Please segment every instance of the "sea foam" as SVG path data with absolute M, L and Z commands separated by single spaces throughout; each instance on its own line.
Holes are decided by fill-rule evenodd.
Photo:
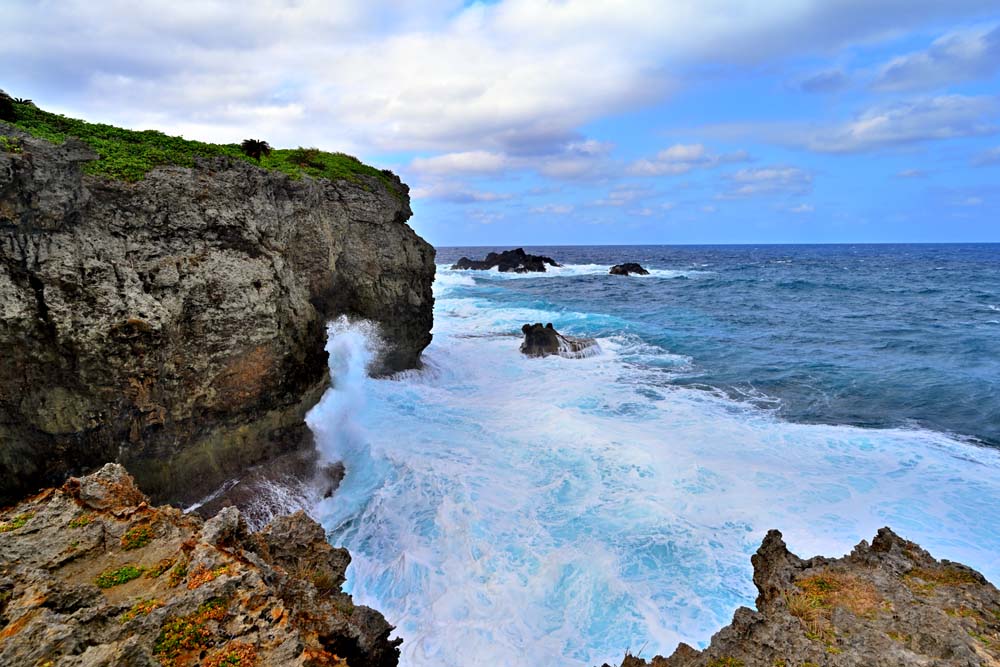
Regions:
M 619 660 L 626 650 L 667 653 L 680 641 L 703 645 L 740 605 L 753 605 L 750 558 L 767 528 L 780 528 L 795 553 L 836 555 L 887 524 L 937 555 L 968 563 L 996 581 L 1000 576 L 1000 454 L 925 430 L 879 430 L 782 422 L 773 413 L 713 392 L 675 386 L 670 379 L 687 360 L 623 334 L 600 339 L 603 355 L 580 359 L 527 359 L 518 353 L 520 324 L 548 320 L 565 329 L 596 315 L 529 308 L 499 309 L 486 297 L 492 288 L 458 272 L 439 270 L 434 341 L 425 353 L 426 369 L 387 379 L 369 379 L 363 370 L 377 352 L 372 327 L 343 320 L 332 327 L 329 347 L 333 385 L 308 418 L 325 458 L 345 461 L 346 475 L 338 492 L 316 509 L 334 542 L 352 551 L 348 585 L 357 602 L 381 609 L 404 638 L 402 665 L 590 665 Z

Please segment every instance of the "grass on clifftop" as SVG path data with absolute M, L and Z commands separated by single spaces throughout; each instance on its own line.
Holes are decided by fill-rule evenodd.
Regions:
M 169 165 L 192 167 L 196 158 L 227 157 L 244 160 L 268 170 L 284 172 L 296 179 L 306 175 L 316 178 L 341 179 L 357 182 L 362 175 L 378 178 L 394 193 L 399 194 L 392 179 L 392 172 L 379 170 L 343 153 L 331 153 L 309 148 L 275 149 L 258 162 L 243 153 L 239 144 L 212 144 L 170 136 L 154 130 L 137 131 L 74 119 L 40 109 L 30 103 L 13 103 L 15 118 L 11 124 L 39 138 L 59 144 L 70 137 L 78 138 L 95 150 L 100 158 L 84 166 L 87 173 L 112 179 L 133 182 L 141 180 L 155 167 Z

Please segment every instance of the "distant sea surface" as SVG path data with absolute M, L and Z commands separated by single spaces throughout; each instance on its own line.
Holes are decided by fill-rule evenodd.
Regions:
M 403 667 L 591 665 L 620 662 L 627 648 L 646 657 L 672 651 L 678 641 L 704 645 L 740 605 L 754 605 L 751 558 L 767 529 L 780 528 L 790 548 L 802 556 L 843 554 L 885 524 L 939 556 L 967 563 L 1000 582 L 1000 245 L 942 245 L 525 247 L 564 265 L 539 275 L 450 270 L 453 261 L 507 248 L 438 248 L 434 340 L 424 353 L 425 368 L 384 379 L 367 378 L 365 367 L 378 352 L 378 334 L 370 325 L 342 320 L 332 324 L 328 344 L 333 385 L 308 418 L 323 454 L 347 466 L 342 486 L 316 509 L 333 542 L 351 550 L 348 586 L 358 602 L 383 610 L 403 638 Z M 601 354 L 583 359 L 530 359 L 519 353 L 521 325 L 549 321 L 564 334 L 597 338 Z M 638 261 L 652 272 L 646 277 L 608 276 L 611 264 Z

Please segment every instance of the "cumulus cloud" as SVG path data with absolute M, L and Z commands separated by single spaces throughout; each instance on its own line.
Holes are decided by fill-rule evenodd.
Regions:
M 802 195 L 812 189 L 813 177 L 810 172 L 794 167 L 783 166 L 765 167 L 741 169 L 727 176 L 731 187 L 719 197 L 723 199 L 750 197 L 761 195 L 784 194 Z
M 813 205 L 805 203 L 801 203 L 797 205 L 789 208 L 788 211 L 794 214 L 806 214 L 814 212 L 815 209 Z
M 459 183 L 436 183 L 431 185 L 414 188 L 409 193 L 415 199 L 430 199 L 459 204 L 504 201 L 512 198 L 511 194 L 476 190 Z
M 456 153 L 482 151 L 512 155 L 544 155 L 578 139 L 578 128 L 592 120 L 660 100 L 679 83 L 672 74 L 690 64 L 755 62 L 788 54 L 827 50 L 940 17 L 958 17 L 991 8 L 992 0 L 886 0 L 876 3 L 853 0 L 728 0 L 723 7 L 694 1 L 633 0 L 627 10 L 600 0 L 545 2 L 518 0 L 471 4 L 450 0 L 411 3 L 389 0 L 296 1 L 260 0 L 238 4 L 215 0 L 196 3 L 65 0 L 41 5 L 33 0 L 8 0 L 4 5 L 5 38 L 0 45 L 0 73 L 16 95 L 25 91 L 41 102 L 93 118 L 187 134 L 212 141 L 262 135 L 276 143 L 376 151 L 420 150 Z M 545 167 L 552 173 L 581 174 L 582 166 L 564 158 Z
M 808 93 L 830 93 L 839 91 L 846 87 L 849 81 L 847 74 L 842 69 L 829 69 L 810 74 L 803 77 L 792 82 L 791 86 L 795 89 Z
M 547 204 L 539 206 L 530 209 L 530 213 L 543 214 L 565 215 L 573 212 L 574 208 L 572 205 L 564 204 Z
M 892 59 L 881 68 L 873 84 L 876 89 L 891 91 L 902 91 L 940 87 L 970 80 L 989 77 L 1000 71 L 1000 26 L 949 33 L 934 41 L 928 49 L 903 55 Z
M 745 161 L 749 159 L 748 154 L 744 151 L 721 155 L 710 152 L 703 144 L 677 144 L 659 152 L 652 159 L 641 159 L 628 166 L 628 172 L 633 175 L 646 176 L 677 175 L 687 173 L 698 168 L 708 168 L 717 166 L 724 163 Z
M 973 164 L 976 166 L 985 166 L 1000 165 L 1000 146 L 983 151 L 973 158 Z
M 464 152 L 449 153 L 427 158 L 414 158 L 410 167 L 418 173 L 435 175 L 446 174 L 484 174 L 500 172 L 509 166 L 510 161 L 505 155 L 486 151 L 468 151 Z

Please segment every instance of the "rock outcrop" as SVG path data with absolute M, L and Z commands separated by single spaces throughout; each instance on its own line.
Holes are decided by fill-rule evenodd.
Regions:
M 282 453 L 312 446 L 303 418 L 328 385 L 325 322 L 340 313 L 377 322 L 384 344 L 376 373 L 416 367 L 432 326 L 434 250 L 405 224 L 411 214 L 406 186 L 393 177 L 359 176 L 355 181 L 295 178 L 225 157 L 197 161 L 195 168 L 159 167 L 134 184 L 85 175 L 83 167 L 97 155 L 77 139 L 56 146 L 0 122 L 0 228 L 0 494 L 1 505 L 111 460 L 126 464 L 153 499 L 187 503 L 250 467 Z
M 0 527 L 0 664 L 99 667 L 278 665 L 310 667 L 390 667 L 397 664 L 399 640 L 389 640 L 392 628 L 377 610 L 355 605 L 341 589 L 350 554 L 327 543 L 323 529 L 301 512 L 278 519 L 258 533 L 249 533 L 237 509 L 229 507 L 207 522 L 167 506 L 153 508 L 121 465 L 109 464 L 90 476 L 70 479 L 62 488 L 47 490 L 4 513 Z
M 627 263 L 619 264 L 610 268 L 609 275 L 618 275 L 627 276 L 632 274 L 641 275 L 649 275 L 649 271 L 637 263 L 629 262 Z
M 461 257 L 451 268 L 455 270 L 488 270 L 496 268 L 501 272 L 525 273 L 530 272 L 546 272 L 546 265 L 557 267 L 561 266 L 551 257 L 527 254 L 521 247 L 513 250 L 505 251 L 500 253 L 490 252 L 484 260 L 472 260 L 466 257 Z
M 522 325 L 522 332 L 525 338 L 519 350 L 524 354 L 531 357 L 543 357 L 551 355 L 557 355 L 569 358 L 580 358 L 592 356 L 600 353 L 600 349 L 596 341 L 591 338 L 577 338 L 565 336 L 556 331 L 550 322 L 544 326 L 540 323 Z
M 778 531 L 770 531 L 752 560 L 755 569 L 753 579 L 759 593 L 756 601 L 757 611 L 742 607 L 735 612 L 732 623 L 715 634 L 704 652 L 683 644 L 669 658 L 657 657 L 648 662 L 628 655 L 620 667 L 898 667 L 904 665 L 944 667 L 987 667 L 1000 665 L 1000 592 L 979 573 L 961 564 L 936 560 L 917 545 L 883 527 L 870 545 L 863 540 L 849 555 L 838 559 L 815 557 L 804 561 L 788 551 Z

